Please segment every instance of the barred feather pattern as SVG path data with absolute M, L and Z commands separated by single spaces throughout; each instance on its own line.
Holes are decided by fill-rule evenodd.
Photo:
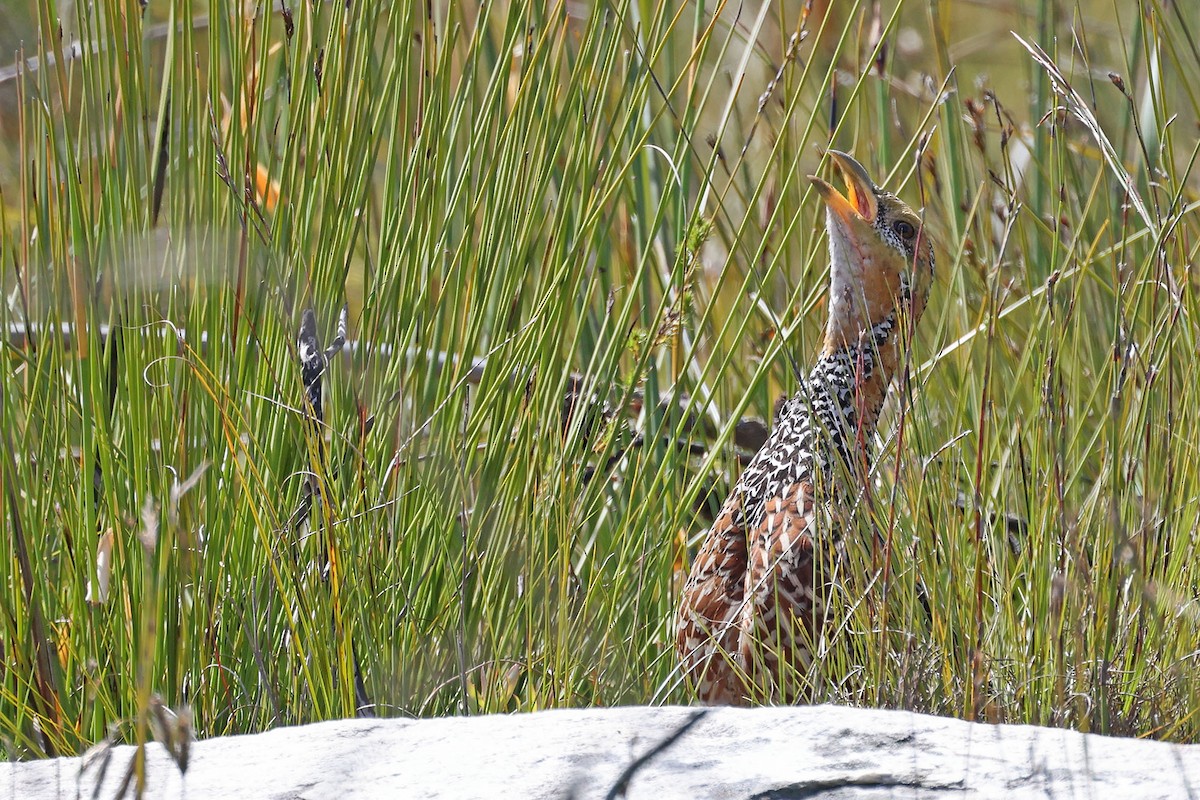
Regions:
M 824 564 L 836 549 L 839 535 L 834 520 L 838 493 L 835 470 L 864 474 L 881 397 L 864 403 L 859 390 L 881 369 L 891 371 L 878 361 L 882 349 L 890 346 L 896 323 L 894 312 L 865 332 L 858 343 L 821 357 L 797 392 L 780 407 L 770 437 L 744 471 L 707 536 L 686 583 L 677 621 L 677 651 L 700 700 L 710 704 L 743 704 L 754 698 L 793 702 L 804 698 L 803 687 L 780 685 L 785 676 L 804 672 L 811 662 L 813 644 L 826 623 Z M 891 375 L 881 375 L 884 391 Z

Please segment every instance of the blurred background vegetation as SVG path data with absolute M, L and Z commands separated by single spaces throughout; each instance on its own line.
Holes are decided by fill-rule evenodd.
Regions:
M 939 244 L 937 288 L 881 430 L 877 469 L 849 520 L 845 617 L 810 674 L 819 700 L 1189 741 L 1200 732 L 1197 325 L 1199 13 L 1184 2 L 807 2 L 161 3 L 47 3 L 6 3 L 0 37 L 0 318 L 7 328 L 2 376 L 0 735 L 14 757 L 78 751 L 109 736 L 136 742 L 175 724 L 203 737 L 357 714 L 426 715 L 690 700 L 672 653 L 674 604 L 697 542 L 783 394 L 820 343 L 827 276 L 822 211 L 804 175 L 821 170 L 824 146 L 846 150 L 917 208 Z M 313 307 L 324 344 L 348 304 L 350 344 L 329 363 L 322 423 L 308 423 L 296 339 L 302 309 Z

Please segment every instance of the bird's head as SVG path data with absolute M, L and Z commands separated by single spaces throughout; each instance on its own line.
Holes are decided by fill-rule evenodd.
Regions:
M 895 195 L 876 186 L 862 165 L 845 153 L 829 150 L 828 155 L 842 173 L 846 186 L 845 195 L 817 176 L 809 176 L 827 207 L 827 225 L 831 266 L 830 312 L 824 349 L 827 353 L 854 345 L 876 326 L 890 324 L 897 333 L 906 316 L 914 325 L 924 310 L 933 278 L 934 257 L 932 245 L 924 229 L 921 217 Z

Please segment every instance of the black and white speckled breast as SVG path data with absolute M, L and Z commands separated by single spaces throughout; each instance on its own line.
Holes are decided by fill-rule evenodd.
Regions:
M 858 425 L 856 387 L 873 376 L 878 348 L 892 335 L 896 317 L 891 314 L 872 328 L 868 344 L 848 347 L 821 358 L 801 384 L 799 390 L 779 407 L 770 437 L 740 476 L 735 492 L 743 499 L 735 524 L 753 529 L 762 524 L 767 502 L 772 498 L 782 496 L 789 486 L 803 482 L 816 486 L 830 486 L 839 459 L 843 468 L 853 470 L 852 456 Z M 872 431 L 866 431 L 862 441 L 869 450 Z

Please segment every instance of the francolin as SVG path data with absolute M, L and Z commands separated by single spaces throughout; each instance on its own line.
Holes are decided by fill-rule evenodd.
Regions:
M 677 651 L 685 673 L 700 700 L 711 705 L 801 701 L 809 697 L 805 679 L 821 636 L 829 625 L 830 568 L 842 537 L 837 510 L 856 497 L 868 475 L 876 424 L 906 340 L 923 313 L 933 279 L 934 255 L 920 216 L 896 196 L 876 186 L 858 161 L 832 149 L 828 154 L 846 179 L 845 195 L 817 176 L 809 177 L 826 206 L 830 275 L 829 314 L 820 355 L 798 391 L 780 405 L 770 436 L 744 471 L 708 532 L 684 588 L 677 619 Z

